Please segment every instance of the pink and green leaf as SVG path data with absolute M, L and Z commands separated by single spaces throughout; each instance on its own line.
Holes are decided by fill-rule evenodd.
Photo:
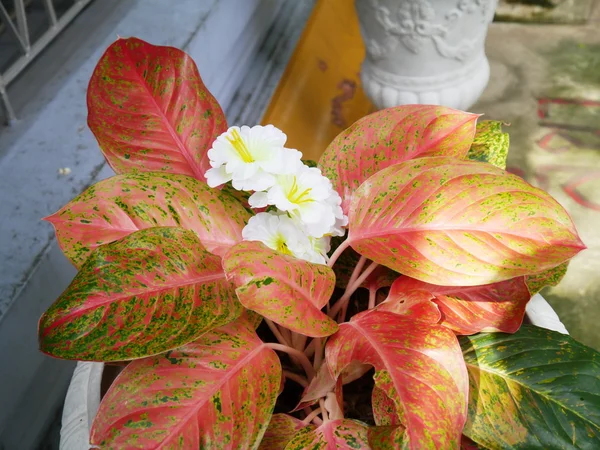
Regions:
M 56 213 L 46 218 L 55 227 L 58 240 L 63 252 L 77 267 L 81 267 L 91 252 L 99 246 L 119 239 L 141 229 L 164 226 L 180 227 L 195 231 L 205 249 L 217 255 L 222 255 L 230 247 L 242 240 L 241 231 L 252 214 L 237 201 L 225 192 L 212 189 L 199 180 L 183 175 L 155 172 L 151 173 L 136 173 L 114 176 L 91 186 Z
M 319 161 L 319 166 L 341 196 L 344 212 L 348 213 L 354 191 L 368 178 L 380 170 L 400 162 L 426 156 L 451 156 L 459 158 L 465 157 L 473 140 L 477 115 L 463 112 L 440 106 L 424 105 L 405 105 L 382 110 L 362 118 L 337 136 L 327 148 Z
M 407 448 L 408 444 L 406 431 L 404 427 L 400 426 L 376 426 L 374 427 L 369 427 L 367 434 L 370 447 L 373 450 L 399 450 Z
M 306 425 L 300 420 L 287 414 L 273 414 L 269 423 L 269 425 L 259 446 L 259 450 L 284 450 L 286 446 L 297 432 L 305 428 L 311 430 L 315 429 L 314 425 Z
M 477 124 L 475 137 L 467 156 L 468 159 L 476 161 L 486 162 L 502 169 L 506 169 L 506 162 L 510 143 L 509 134 L 502 132 L 502 122 L 494 121 L 482 121 Z
M 286 446 L 284 450 L 355 450 L 362 449 L 366 450 L 370 449 L 367 434 L 368 427 L 360 422 L 353 420 L 343 419 L 329 421 L 324 423 L 316 429 L 311 429 L 305 428 L 299 431 Z
M 430 283 L 451 286 L 467 286 L 488 284 L 549 269 L 567 261 L 584 248 L 573 223 L 563 207 L 545 192 L 530 185 L 520 178 L 488 164 L 444 157 L 418 159 L 400 163 L 378 172 L 362 184 L 355 194 L 349 216 L 349 243 L 358 253 L 405 275 Z
M 350 322 L 341 324 L 338 332 L 328 340 L 326 348 L 326 360 L 334 376 L 339 376 L 345 367 L 355 360 L 375 366 L 375 385 L 394 401 L 397 411 L 403 411 L 403 423 L 406 427 L 411 449 L 433 448 L 458 449 L 462 430 L 466 417 L 468 378 L 456 336 L 445 327 L 382 311 L 367 311 L 353 317 Z
M 58 358 L 101 361 L 119 361 L 135 359 L 164 352 L 188 343 L 210 330 L 230 322 L 241 314 L 241 306 L 235 297 L 234 289 L 225 278 L 220 258 L 204 250 L 200 241 L 192 231 L 179 228 L 158 227 L 137 231 L 118 241 L 101 246 L 92 252 L 71 284 L 41 318 L 39 326 L 39 338 L 42 351 Z
M 260 340 L 251 326 L 242 319 L 207 333 L 196 341 L 169 352 L 130 363 L 117 378 L 103 399 L 92 427 L 90 442 L 102 448 L 132 448 L 155 449 L 161 448 L 196 449 L 257 449 L 266 430 L 276 401 L 281 378 L 281 368 L 278 356 Z
M 441 324 L 449 328 L 458 334 L 467 335 L 473 334 L 483 331 L 498 331 L 512 333 L 518 330 L 524 318 L 526 306 L 531 297 L 523 276 L 487 285 L 466 287 L 439 286 L 430 284 L 404 276 L 398 279 L 393 285 L 386 301 L 379 305 L 378 309 L 401 313 L 410 305 L 418 305 L 423 309 L 434 303 L 441 313 Z
M 225 117 L 218 103 L 206 88 L 192 59 L 182 51 L 171 47 L 155 46 L 136 38 L 119 39 L 109 47 L 99 61 L 92 75 L 87 92 L 88 124 L 95 136 L 108 162 L 117 173 L 127 173 L 137 171 L 158 171 L 188 175 L 201 180 L 205 180 L 204 174 L 210 167 L 207 154 L 217 136 L 227 129 Z
M 531 295 L 532 296 L 538 293 L 546 286 L 557 286 L 566 274 L 569 263 L 569 261 L 555 267 L 536 274 L 529 275 L 525 277 L 525 282 Z
M 337 329 L 337 323 L 321 311 L 331 297 L 335 284 L 335 276 L 332 270 L 325 265 L 311 263 L 273 250 L 259 242 L 244 241 L 231 248 L 223 257 L 223 266 L 228 278 L 235 285 L 237 297 L 245 307 L 260 314 L 294 332 L 313 337 L 324 337 L 333 334 Z
M 404 420 L 403 411 L 397 409 L 396 404 L 390 397 L 388 397 L 384 390 L 376 386 L 374 386 L 371 397 L 374 421 L 377 426 L 398 426 L 402 424 Z

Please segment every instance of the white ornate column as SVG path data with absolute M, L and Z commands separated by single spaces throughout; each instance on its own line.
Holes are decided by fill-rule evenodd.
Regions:
M 379 109 L 404 104 L 437 104 L 465 110 L 475 103 L 485 88 L 489 79 L 489 65 L 483 49 L 488 27 L 493 18 L 497 0 L 355 0 L 356 7 L 367 52 L 361 71 L 361 79 L 366 93 Z

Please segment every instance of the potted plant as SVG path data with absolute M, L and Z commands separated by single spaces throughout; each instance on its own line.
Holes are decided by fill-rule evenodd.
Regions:
M 362 119 L 340 134 L 325 151 L 317 166 L 301 159 L 301 152 L 285 147 L 286 136 L 273 126 L 228 127 L 220 107 L 202 83 L 195 65 L 185 53 L 132 38 L 117 40 L 100 59 L 88 89 L 89 124 L 107 160 L 119 175 L 95 184 L 47 219 L 54 225 L 62 250 L 80 270 L 70 286 L 41 318 L 39 327 L 40 349 L 53 357 L 125 366 L 105 394 L 90 430 L 90 446 L 102 448 L 254 449 L 373 448 L 594 448 L 600 441 L 599 354 L 562 334 L 522 324 L 528 300 L 545 285 L 559 281 L 570 258 L 585 248 L 565 210 L 547 194 L 504 170 L 508 141 L 497 122 L 476 123 L 478 116 L 438 106 L 408 105 L 378 112 Z

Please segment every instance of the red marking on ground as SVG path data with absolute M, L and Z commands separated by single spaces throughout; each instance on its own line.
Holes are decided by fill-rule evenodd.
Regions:
M 331 104 L 331 120 L 333 124 L 342 128 L 346 128 L 347 124 L 343 114 L 342 107 L 343 103 L 353 98 L 356 91 L 356 81 L 345 79 L 339 83 L 337 87 L 342 90 L 342 93 L 332 99 Z
M 319 59 L 317 63 L 318 68 L 323 72 L 324 72 L 328 69 L 328 65 L 326 61 L 321 59 Z

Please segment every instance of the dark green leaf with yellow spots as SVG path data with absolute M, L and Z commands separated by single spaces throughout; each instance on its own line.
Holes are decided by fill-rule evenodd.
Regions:
M 494 121 L 483 121 L 477 124 L 475 137 L 466 158 L 474 161 L 487 162 L 502 169 L 506 169 L 506 163 L 509 147 L 509 134 L 502 132 L 502 122 Z
M 188 175 L 205 181 L 204 173 L 210 168 L 207 152 L 218 135 L 227 130 L 227 124 L 220 106 L 204 85 L 193 60 L 181 50 L 171 47 L 155 46 L 136 38 L 118 39 L 106 51 L 95 68 L 87 90 L 88 123 L 111 167 L 118 173 L 126 173 L 138 171 L 158 171 Z
M 325 265 L 311 263 L 271 249 L 260 242 L 243 241 L 230 249 L 223 257 L 223 266 L 228 278 L 235 285 L 237 297 L 245 307 L 297 333 L 313 337 L 324 337 L 333 334 L 337 329 L 337 323 L 321 311 L 331 297 L 335 284 L 335 276 L 331 268 Z
M 55 228 L 59 243 L 66 256 L 78 267 L 83 264 L 93 249 L 106 243 L 112 242 L 140 229 L 161 226 L 181 227 L 194 231 L 206 249 L 215 255 L 221 255 L 231 246 L 242 240 L 241 231 L 252 214 L 228 193 L 209 188 L 205 183 L 188 176 L 157 172 L 128 174 L 111 177 L 91 186 L 56 213 L 46 218 Z
M 340 419 L 329 421 L 315 429 L 304 428 L 298 432 L 286 446 L 284 450 L 370 450 L 367 434 L 368 427 L 364 424 L 358 421 L 346 419 Z
M 277 355 L 258 338 L 252 326 L 242 319 L 209 332 L 196 341 L 169 352 L 130 363 L 115 381 L 103 399 L 91 431 L 91 444 L 113 449 L 201 449 L 220 450 L 239 449 L 250 450 L 257 449 L 269 423 L 281 383 L 281 367 Z
M 101 361 L 118 361 L 135 359 L 164 352 L 190 342 L 209 330 L 232 321 L 241 314 L 241 306 L 235 297 L 234 289 L 225 278 L 220 258 L 204 250 L 197 236 L 191 231 L 179 228 L 159 227 L 138 231 L 116 242 L 99 247 L 89 257 L 70 285 L 41 318 L 39 326 L 39 338 L 42 351 L 58 358 Z
M 494 333 L 484 333 L 460 339 L 469 374 L 470 391 L 469 398 L 469 417 L 463 433 L 485 449 L 600 449 L 600 353 L 575 341 L 567 335 L 527 325 L 514 334 Z

